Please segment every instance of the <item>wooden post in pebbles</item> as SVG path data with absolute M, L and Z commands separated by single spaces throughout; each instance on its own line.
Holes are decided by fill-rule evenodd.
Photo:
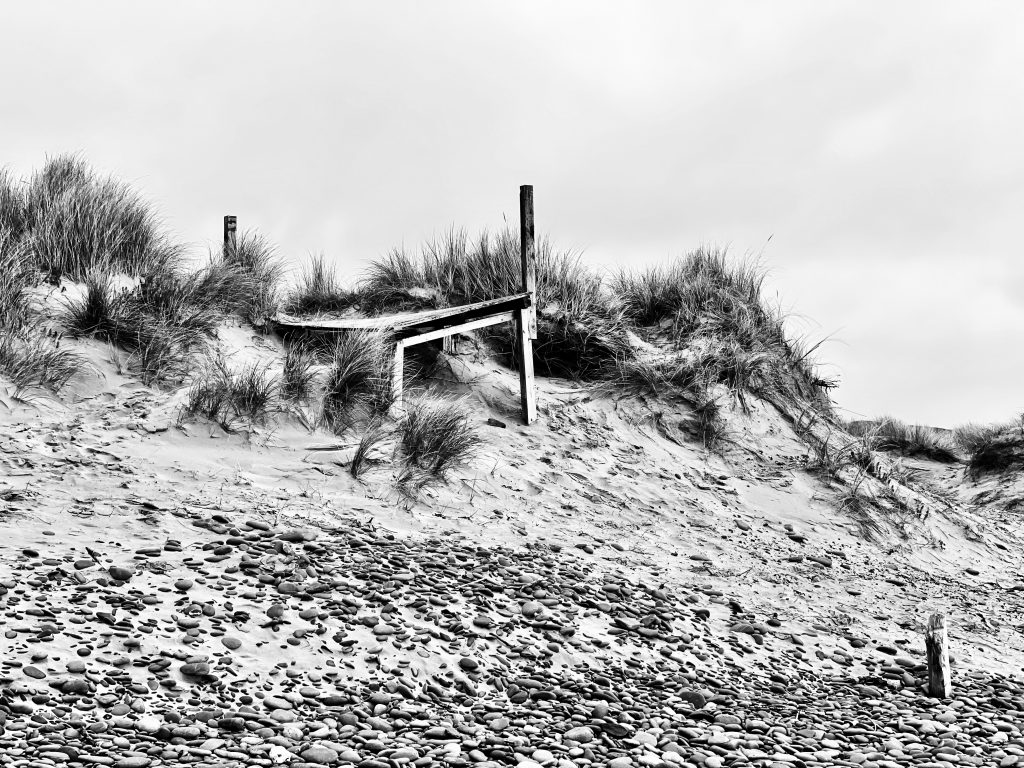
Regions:
M 223 225 L 224 247 L 224 252 L 226 256 L 233 256 L 236 250 L 237 243 L 236 239 L 237 223 L 237 217 L 233 215 L 225 215 Z
M 928 672 L 929 695 L 939 698 L 950 698 L 952 693 L 949 662 L 946 619 L 944 614 L 936 613 L 930 616 L 925 634 Z

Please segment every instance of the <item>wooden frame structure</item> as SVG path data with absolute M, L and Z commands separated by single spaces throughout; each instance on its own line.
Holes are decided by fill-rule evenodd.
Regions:
M 274 325 L 282 331 L 299 330 L 316 333 L 339 333 L 360 329 L 383 331 L 396 341 L 391 376 L 396 408 L 401 409 L 404 372 L 404 355 L 407 347 L 436 340 L 445 340 L 455 335 L 505 322 L 514 322 L 516 333 L 516 359 L 519 370 L 521 409 L 524 423 L 530 425 L 536 418 L 536 405 L 532 343 L 537 337 L 536 306 L 536 253 L 532 186 L 526 184 L 520 188 L 520 214 L 522 277 L 522 291 L 514 295 L 457 307 L 369 318 L 305 319 L 278 313 L 274 319 Z M 228 228 L 230 218 L 232 240 L 236 224 L 235 217 L 225 217 L 225 243 L 229 239 Z

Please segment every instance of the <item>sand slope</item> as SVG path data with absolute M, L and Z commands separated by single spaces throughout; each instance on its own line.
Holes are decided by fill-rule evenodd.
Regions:
M 446 390 L 463 395 L 487 441 L 480 457 L 451 484 L 411 503 L 395 490 L 392 466 L 383 462 L 357 483 L 346 470 L 352 440 L 309 431 L 296 418 L 231 436 L 209 424 L 175 424 L 182 393 L 152 391 L 120 372 L 103 346 L 80 340 L 98 374 L 59 400 L 23 403 L 0 391 L 0 723 L 8 765 L 325 764 L 375 766 L 450 764 L 767 765 L 1011 764 L 1023 752 L 1024 585 L 1020 519 L 1000 505 L 973 504 L 998 493 L 999 481 L 971 484 L 938 465 L 918 468 L 951 498 L 948 514 L 902 521 L 902 533 L 871 543 L 834 505 L 829 488 L 805 471 L 807 449 L 771 405 L 730 413 L 732 444 L 718 457 L 664 429 L 685 415 L 685 406 L 598 392 L 567 381 L 539 379 L 540 421 L 526 429 L 515 418 L 517 380 L 465 342 L 446 373 Z M 923 626 L 935 609 L 950 614 L 957 699 L 939 703 L 922 695 Z M 233 325 L 219 335 L 231 361 L 278 358 L 277 342 Z

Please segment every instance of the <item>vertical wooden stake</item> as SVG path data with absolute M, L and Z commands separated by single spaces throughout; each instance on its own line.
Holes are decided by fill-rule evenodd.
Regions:
M 522 291 L 530 293 L 531 304 L 529 310 L 529 323 L 528 330 L 530 339 L 537 340 L 536 297 L 536 274 L 537 258 L 535 242 L 533 185 L 522 185 L 520 189 L 520 220 L 522 275 Z
M 536 418 L 532 341 L 537 339 L 536 296 L 536 267 L 537 259 L 535 243 L 533 185 L 521 185 L 520 190 L 520 217 L 522 290 L 530 294 L 529 307 L 518 311 L 516 318 L 518 361 L 520 377 L 522 417 L 526 425 L 530 425 Z
M 534 384 L 534 370 L 532 348 L 532 341 L 529 331 L 529 308 L 524 308 L 517 311 L 516 316 L 516 342 L 520 380 L 522 417 L 525 424 L 530 425 L 536 418 L 536 406 Z
M 948 651 L 946 618 L 942 613 L 931 614 L 926 630 L 926 646 L 929 686 L 929 694 L 934 697 L 941 698 L 950 698 L 952 693 Z
M 237 225 L 237 217 L 233 215 L 224 215 L 224 222 L 223 230 L 224 238 L 224 252 L 225 256 L 232 256 L 235 254 L 237 245 L 236 235 Z
M 392 408 L 393 412 L 401 412 L 403 405 L 404 354 L 404 342 L 399 339 L 396 343 L 391 375 L 392 399 Z

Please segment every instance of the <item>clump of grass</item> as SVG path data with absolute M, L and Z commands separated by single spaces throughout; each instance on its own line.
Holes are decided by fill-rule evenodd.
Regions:
M 953 432 L 953 441 L 969 455 L 973 454 L 988 447 L 1002 433 L 1009 430 L 1012 426 L 1011 424 L 990 424 L 986 425 L 970 423 L 957 427 Z
M 354 454 L 350 466 L 350 473 L 354 479 L 360 480 L 368 465 L 370 452 L 384 441 L 388 434 L 387 430 L 378 422 L 372 422 L 362 436 Z
M 317 360 L 315 355 L 308 345 L 300 343 L 291 343 L 286 347 L 280 383 L 280 393 L 283 400 L 293 403 L 300 403 L 308 401 L 314 394 L 318 378 L 317 369 Z
M 709 382 L 704 378 L 702 369 L 692 355 L 677 353 L 669 355 L 643 356 L 638 355 L 620 358 L 616 367 L 617 375 L 614 381 L 616 386 L 633 386 L 640 392 L 657 396 L 672 391 L 697 392 L 705 391 Z
M 25 199 L 24 230 L 37 263 L 44 272 L 83 281 L 90 271 L 101 266 L 135 276 L 162 269 L 179 252 L 163 232 L 153 208 L 127 184 L 112 177 L 99 177 L 82 158 L 71 155 L 61 155 L 47 160 L 43 168 L 30 177 Z
M 23 241 L 18 240 L 13 231 L 0 226 L 0 329 L 11 331 L 21 328 L 28 321 L 30 305 L 29 292 L 37 277 L 37 272 L 32 268 L 30 255 Z
M 231 432 L 241 422 L 252 424 L 263 424 L 276 408 L 277 378 L 269 373 L 268 365 L 256 363 L 247 364 L 237 371 L 230 371 L 222 361 L 192 385 L 178 419 L 201 417 L 216 423 L 226 430 Z
M 869 475 L 866 470 L 860 469 L 854 477 L 851 483 L 840 488 L 835 494 L 836 506 L 840 512 L 845 514 L 853 520 L 862 536 L 868 541 L 876 541 L 880 539 L 884 529 L 874 513 L 878 506 L 878 499 L 866 488 Z
M 482 441 L 467 412 L 451 400 L 421 398 L 407 403 L 405 413 L 397 425 L 398 435 L 397 454 L 404 468 L 399 476 L 399 485 L 415 491 L 433 483 L 445 483 L 453 470 L 467 463 L 475 454 Z
M 919 457 L 946 463 L 958 462 L 960 458 L 956 451 L 954 440 L 944 432 L 927 426 L 911 425 L 890 417 L 884 417 L 871 422 L 856 422 L 847 426 L 852 435 L 866 437 L 874 450 L 894 452 L 906 457 Z
M 43 390 L 58 392 L 85 369 L 87 364 L 83 358 L 72 351 L 60 347 L 58 343 L 42 334 L 42 330 L 29 328 L 18 332 L 0 331 L 0 374 L 11 381 L 14 386 L 16 395 L 20 397 L 26 393 Z
M 368 331 L 353 331 L 338 335 L 320 352 L 327 357 L 328 367 L 324 380 L 320 424 L 337 434 L 343 433 L 361 418 L 370 418 L 385 414 L 393 403 L 390 376 L 391 357 L 388 343 L 382 334 Z
M 981 474 L 999 472 L 1014 468 L 1024 467 L 1024 413 L 1018 419 L 1004 424 L 984 425 L 968 424 L 954 430 L 954 440 L 968 455 L 967 467 L 970 474 L 976 476 Z
M 832 481 L 839 481 L 845 469 L 852 468 L 872 473 L 876 464 L 869 437 L 865 436 L 854 438 L 837 431 L 829 434 L 823 439 L 812 445 L 812 453 L 807 465 L 807 469 Z
M 275 313 L 281 299 L 281 284 L 284 268 L 273 245 L 261 234 L 249 230 L 239 234 L 234 246 L 225 245 L 221 258 L 225 265 L 235 268 L 239 277 L 234 309 L 246 315 L 254 325 L 261 326 Z
M 442 238 L 426 244 L 418 258 L 398 249 L 371 265 L 358 290 L 361 308 L 371 313 L 462 305 L 509 296 L 522 290 L 519 233 L 506 229 L 496 235 L 485 233 L 471 243 L 464 232 L 452 231 Z M 554 251 L 545 239 L 537 243 L 537 291 L 538 337 L 533 346 L 535 370 L 542 375 L 557 375 L 583 379 L 599 379 L 615 366 L 616 360 L 634 354 L 627 335 L 628 328 L 620 313 L 616 311 L 599 275 L 583 265 L 577 254 Z M 516 347 L 515 331 L 506 323 L 479 332 L 506 364 L 513 364 Z
M 289 294 L 283 306 L 284 311 L 293 314 L 312 314 L 338 312 L 351 308 L 359 302 L 358 294 L 343 287 L 332 264 L 328 263 L 324 256 L 320 255 L 311 259 L 310 263 L 301 273 L 298 284 Z
M 137 288 L 117 287 L 111 274 L 98 268 L 90 271 L 85 280 L 85 292 L 82 297 L 68 301 L 63 312 L 63 324 L 73 333 L 96 337 L 128 350 L 131 361 L 147 384 L 161 385 L 179 383 L 193 370 L 198 359 L 206 350 L 208 326 L 201 323 L 190 325 L 175 325 L 153 309 Z
M 613 281 L 613 289 L 627 318 L 638 326 L 667 332 L 673 344 L 680 349 L 700 349 L 719 380 L 741 395 L 747 391 L 756 393 L 781 392 L 807 398 L 822 407 L 828 407 L 827 389 L 833 384 L 817 375 L 809 359 L 814 348 L 787 338 L 782 313 L 769 305 L 761 295 L 765 272 L 756 261 L 744 260 L 730 262 L 722 250 L 701 248 L 668 265 L 637 272 L 620 272 Z
M 692 414 L 688 421 L 684 422 L 684 427 L 688 429 L 693 437 L 709 451 L 717 451 L 728 438 L 729 433 L 728 424 L 721 412 L 721 408 L 716 398 L 704 394 L 698 396 L 693 405 Z
M 27 226 L 27 203 L 23 187 L 15 180 L 7 169 L 0 169 L 0 232 L 5 232 L 12 241 L 20 240 Z

